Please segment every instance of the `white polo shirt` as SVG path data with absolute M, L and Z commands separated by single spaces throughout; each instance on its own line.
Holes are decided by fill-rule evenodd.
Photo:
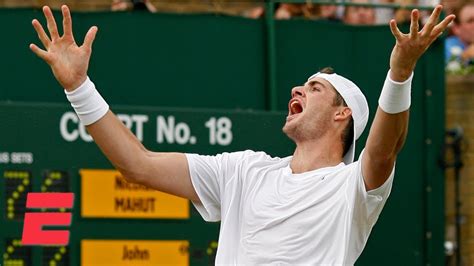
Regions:
M 248 151 L 225 153 L 214 156 L 203 156 L 195 154 L 186 154 L 192 181 L 201 203 L 193 203 L 205 221 L 221 221 L 220 233 L 217 252 L 216 264 L 239 264 L 252 265 L 259 264 L 352 265 L 360 255 L 366 243 L 370 233 L 390 193 L 394 174 L 393 170 L 388 180 L 378 189 L 366 192 L 363 179 L 360 160 L 348 165 L 342 163 L 336 166 L 319 169 L 299 174 L 293 174 L 289 165 L 292 157 L 280 158 L 272 157 L 263 152 Z

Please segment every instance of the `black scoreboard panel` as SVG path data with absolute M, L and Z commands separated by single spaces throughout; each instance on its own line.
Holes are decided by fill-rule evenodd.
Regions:
M 58 247 L 43 247 L 42 250 L 42 266 L 66 266 L 71 265 L 70 259 L 69 256 L 68 247 L 66 246 L 62 246 Z
M 67 171 L 49 170 L 45 170 L 42 175 L 41 189 L 40 187 L 41 192 L 69 192 L 71 191 L 71 187 L 69 174 Z
M 4 217 L 8 220 L 16 220 L 21 221 L 23 220 L 26 206 L 26 199 L 27 193 L 32 191 L 31 180 L 31 172 L 27 170 L 3 170 L 3 176 L 5 187 L 4 193 L 5 197 L 4 204 L 5 202 L 5 208 Z
M 33 258 L 32 247 L 24 246 L 21 245 L 21 239 L 6 238 L 4 243 L 5 247 L 3 254 L 3 265 L 8 266 L 30 266 L 34 265 L 33 262 Z

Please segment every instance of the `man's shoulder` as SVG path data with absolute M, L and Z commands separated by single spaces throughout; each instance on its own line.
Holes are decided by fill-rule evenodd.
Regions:
M 219 161 L 224 161 L 237 163 L 242 162 L 247 162 L 245 163 L 254 162 L 279 162 L 290 157 L 281 158 L 273 156 L 263 151 L 256 151 L 248 149 L 247 150 L 227 152 L 219 153 L 215 155 L 211 155 L 191 154 L 193 153 L 188 154 L 188 157 L 195 158 L 203 158 L 201 159 L 207 158 Z
M 256 151 L 248 149 L 248 150 L 234 152 L 228 153 L 232 156 L 241 158 L 242 160 L 253 161 L 264 161 L 275 162 L 283 160 L 281 159 L 283 158 L 273 156 L 263 151 Z

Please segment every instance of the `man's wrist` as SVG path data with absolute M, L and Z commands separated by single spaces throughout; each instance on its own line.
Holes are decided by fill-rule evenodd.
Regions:
M 391 67 L 389 76 L 392 81 L 397 82 L 403 82 L 409 79 L 411 76 L 413 72 L 413 69 L 409 68 L 403 69 L 392 68 Z
M 104 116 L 109 109 L 108 105 L 96 89 L 94 83 L 86 76 L 86 80 L 75 89 L 71 91 L 64 91 L 73 108 L 83 124 L 87 126 L 94 123 Z
M 68 85 L 62 84 L 65 91 L 70 92 L 74 91 L 86 82 L 87 78 L 87 76 L 85 76 L 78 79 L 78 80 Z
M 408 110 L 411 104 L 411 85 L 413 77 L 413 72 L 410 73 L 410 76 L 401 82 L 393 80 L 392 75 L 392 70 L 390 70 L 385 81 L 379 100 L 379 105 L 382 110 L 387 113 L 392 114 L 400 113 L 404 111 Z

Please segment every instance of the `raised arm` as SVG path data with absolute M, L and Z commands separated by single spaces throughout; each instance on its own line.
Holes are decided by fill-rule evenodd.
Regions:
M 390 20 L 390 28 L 396 40 L 396 44 L 392 51 L 390 59 L 390 71 L 385 84 L 383 90 L 379 103 L 383 102 L 386 106 L 379 105 L 373 122 L 370 131 L 362 160 L 362 166 L 365 184 L 367 191 L 380 187 L 387 179 L 390 175 L 397 156 L 403 146 L 407 134 L 409 114 L 409 97 L 412 73 L 418 60 L 421 56 L 428 48 L 442 33 L 454 18 L 454 15 L 447 16 L 444 20 L 437 24 L 443 6 L 438 5 L 434 10 L 425 26 L 419 32 L 419 10 L 413 10 L 411 14 L 411 21 L 410 32 L 406 34 L 401 33 L 396 24 L 395 20 Z M 403 108 L 404 104 L 408 107 Z M 389 106 L 391 102 L 393 106 Z
M 185 155 L 178 153 L 157 153 L 149 151 L 139 141 L 108 108 L 107 104 L 102 100 L 102 106 L 97 99 L 103 99 L 96 93 L 92 96 L 96 101 L 81 102 L 85 106 L 77 108 L 91 108 L 87 112 L 93 113 L 102 108 L 102 113 L 86 123 L 87 129 L 101 150 L 118 170 L 129 180 L 168 193 L 187 198 L 199 202 L 198 197 L 192 185 Z M 34 44 L 29 45 L 32 51 L 50 65 L 53 73 L 57 80 L 66 91 L 68 95 L 76 95 L 79 90 L 88 89 L 82 95 L 95 91 L 94 84 L 87 79 L 87 72 L 93 44 L 98 28 L 94 26 L 87 33 L 82 47 L 77 45 L 73 36 L 71 15 L 67 6 L 62 6 L 64 32 L 62 36 L 59 35 L 56 23 L 49 7 L 44 7 L 43 11 L 47 21 L 47 26 L 50 36 L 48 36 L 39 21 L 35 19 L 32 23 L 45 50 L 40 48 Z

